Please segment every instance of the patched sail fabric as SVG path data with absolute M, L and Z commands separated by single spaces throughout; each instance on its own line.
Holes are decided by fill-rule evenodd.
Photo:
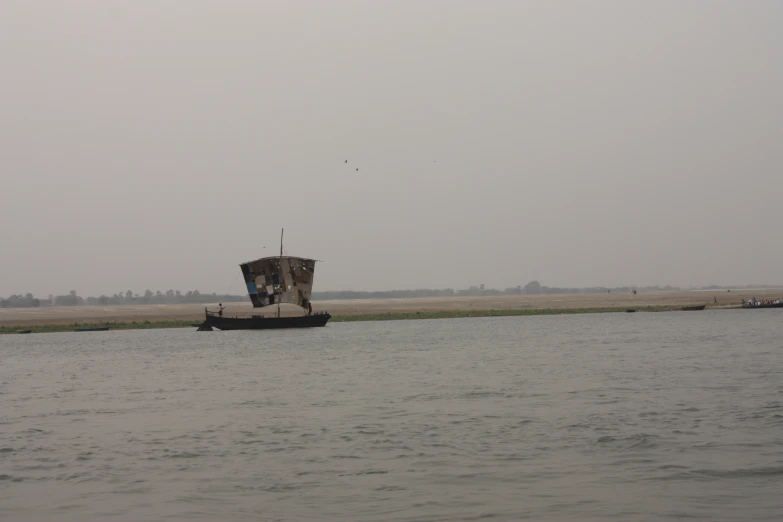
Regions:
M 307 309 L 311 296 L 314 273 L 315 260 L 296 257 L 285 256 L 263 258 L 245 263 L 240 265 L 246 284 L 249 296 L 254 307 L 258 308 L 281 303 L 293 304 Z

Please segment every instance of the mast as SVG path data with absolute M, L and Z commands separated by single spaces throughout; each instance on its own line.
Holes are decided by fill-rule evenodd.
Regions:
M 279 266 L 282 267 L 283 245 L 283 236 L 284 230 L 285 229 L 281 228 L 281 232 L 280 253 L 280 262 Z M 280 315 L 280 302 L 278 298 L 277 303 L 277 316 L 279 319 Z M 282 276 L 281 278 L 281 284 L 282 282 Z

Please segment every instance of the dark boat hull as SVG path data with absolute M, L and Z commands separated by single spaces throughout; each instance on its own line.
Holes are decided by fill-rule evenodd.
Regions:
M 750 309 L 754 309 L 775 308 L 783 308 L 783 303 L 779 303 L 775 304 L 765 304 L 754 306 L 746 306 L 748 305 L 743 306 L 743 308 Z
M 297 328 L 321 327 L 325 326 L 331 315 L 327 313 L 310 315 L 289 317 L 224 317 L 208 315 L 200 328 L 216 328 L 220 330 L 251 330 L 274 329 Z
M 684 306 L 680 309 L 683 311 L 700 311 L 705 309 L 707 305 L 696 305 L 694 306 Z

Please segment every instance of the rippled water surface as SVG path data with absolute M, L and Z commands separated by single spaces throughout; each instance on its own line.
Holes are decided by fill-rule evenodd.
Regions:
M 332 324 L 322 329 L 268 332 L 204 332 L 169 330 L 18 335 L 0 337 L 0 520 L 331 520 L 335 521 L 546 520 L 779 520 L 783 518 L 783 313 L 778 310 L 740 310 Z

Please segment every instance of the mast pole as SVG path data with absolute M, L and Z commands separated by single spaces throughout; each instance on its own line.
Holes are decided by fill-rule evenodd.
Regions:
M 283 236 L 284 230 L 285 229 L 281 228 L 281 232 L 280 253 L 280 258 L 279 267 L 282 267 L 283 245 Z M 278 298 L 277 305 L 277 316 L 279 319 L 280 315 L 280 302 Z M 282 272 L 280 277 L 281 281 L 281 286 L 283 282 L 282 280 Z

